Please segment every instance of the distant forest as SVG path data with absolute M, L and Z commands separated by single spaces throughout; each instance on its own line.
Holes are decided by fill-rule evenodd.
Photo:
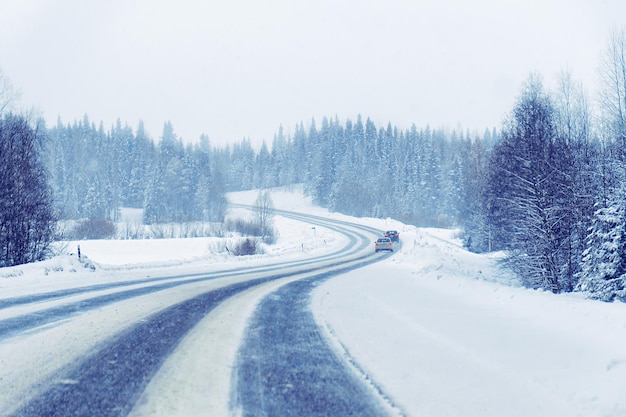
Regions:
M 108 130 L 95 126 L 86 115 L 82 121 L 67 125 L 60 123 L 47 130 L 48 145 L 47 158 L 57 209 L 63 219 L 92 218 L 116 221 L 121 207 L 144 208 L 144 223 L 204 221 L 223 221 L 225 192 L 269 188 L 302 183 L 315 202 L 334 211 L 357 216 L 392 217 L 418 226 L 454 227 L 463 223 L 475 205 L 467 202 L 481 199 L 476 174 L 484 170 L 485 159 L 498 137 L 496 131 L 486 131 L 482 137 L 471 138 L 469 133 L 448 132 L 427 128 L 401 131 L 389 124 L 379 129 L 370 119 L 340 122 L 336 119 L 323 118 L 319 126 L 312 120 L 307 128 L 300 122 L 292 136 L 279 130 L 269 148 L 265 143 L 256 151 L 249 140 L 221 148 L 212 147 L 207 137 L 202 137 L 198 143 L 184 145 L 169 122 L 165 123 L 161 137 L 156 143 L 146 135 L 141 122 L 136 132 L 120 123 Z
M 40 120 L 36 136 L 44 139 L 44 164 L 49 173 L 55 212 L 60 219 L 117 221 L 122 207 L 143 208 L 144 224 L 224 220 L 227 192 L 302 184 L 315 203 L 334 211 L 359 217 L 393 218 L 419 227 L 457 227 L 467 248 L 476 252 L 505 250 L 509 264 L 527 286 L 556 292 L 583 291 L 603 301 L 626 300 L 626 40 L 623 31 L 613 33 L 601 66 L 602 92 L 593 111 L 582 85 L 563 72 L 557 90 L 547 92 L 538 73 L 529 75 L 504 125 L 478 133 L 413 126 L 403 131 L 392 125 L 376 126 L 368 117 L 343 120 L 331 117 L 298 124 L 292 133 L 279 129 L 269 146 L 265 142 L 257 151 L 247 139 L 227 147 L 214 147 L 205 135 L 197 143 L 184 144 L 168 121 L 157 141 L 147 135 L 141 121 L 135 130 L 120 122 L 109 128 L 94 125 L 87 116 L 76 122 L 47 127 Z

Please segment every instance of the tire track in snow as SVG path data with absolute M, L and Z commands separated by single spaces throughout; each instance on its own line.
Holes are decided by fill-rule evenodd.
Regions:
M 99 351 L 80 361 L 75 365 L 61 370 L 51 380 L 43 384 L 42 394 L 20 408 L 15 415 L 21 416 L 42 415 L 87 415 L 91 416 L 126 415 L 145 387 L 164 361 L 190 329 L 220 303 L 238 293 L 255 286 L 285 276 L 281 274 L 268 274 L 264 278 L 249 280 L 205 293 L 155 314 L 118 335 Z M 336 227 L 338 231 L 350 237 L 353 247 L 343 253 L 324 257 L 333 260 L 319 268 L 334 268 L 350 260 L 372 258 L 372 254 L 358 254 L 371 243 L 363 234 L 340 226 L 343 222 L 320 219 L 325 227 Z M 350 225 L 355 228 L 372 232 L 372 229 L 364 226 Z M 297 215 L 300 220 L 311 222 L 314 218 Z
M 56 384 L 18 411 L 14 416 L 115 416 L 128 414 L 142 391 L 164 360 L 175 348 L 179 340 L 201 319 L 220 303 L 234 294 L 259 284 L 258 281 L 248 281 L 209 292 L 174 306 L 154 315 L 120 335 L 117 339 L 78 365 L 58 374 L 55 378 Z M 266 281 L 273 278 L 269 277 L 260 281 Z
M 312 265 L 311 270 L 320 262 L 344 257 L 353 250 L 346 252 L 342 250 L 308 259 L 266 265 L 200 274 L 191 274 L 150 278 L 146 279 L 92 285 L 50 292 L 4 299 L 0 299 L 0 311 L 12 307 L 18 306 L 33 305 L 52 300 L 60 300 L 59 305 L 4 319 L 0 318 L 0 340 L 42 326 L 69 318 L 74 315 L 117 302 L 135 297 L 184 285 L 221 278 L 234 277 L 255 272 L 261 272 L 283 271 L 288 268 Z M 345 234 L 345 227 L 341 226 L 341 222 L 317 216 L 310 216 L 281 211 L 281 215 L 302 221 L 315 221 L 331 230 Z M 84 299 L 74 302 L 63 303 L 62 299 L 78 295 L 87 295 Z M 101 295 L 88 296 L 92 293 L 116 289 L 120 291 Z M 356 239 L 351 235 L 349 246 L 354 246 Z M 373 230 L 365 226 L 353 225 L 364 230 Z M 142 286 L 128 290 L 123 288 Z
M 315 321 L 311 308 L 311 293 L 316 286 L 343 271 L 334 272 L 287 284 L 265 298 L 258 307 L 250 324 L 246 337 L 239 350 L 232 396 L 232 406 L 237 414 L 245 417 L 268 416 L 345 416 L 349 415 L 370 416 L 397 415 L 401 413 L 371 380 L 366 380 L 364 375 L 355 372 L 355 366 L 347 361 L 338 351 L 331 347 Z M 372 263 L 372 259 L 356 267 Z

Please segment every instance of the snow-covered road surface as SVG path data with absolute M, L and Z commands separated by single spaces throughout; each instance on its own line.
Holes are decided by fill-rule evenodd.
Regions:
M 324 333 L 317 325 L 311 310 L 310 293 L 318 285 L 335 275 L 322 274 L 305 280 L 297 280 L 281 287 L 261 301 L 252 318 L 240 349 L 236 365 L 235 410 L 241 410 L 241 415 L 258 416 L 342 416 L 346 415 L 371 416 L 398 415 L 398 411 L 368 382 L 366 376 L 356 373 L 341 353 L 329 345 Z
M 313 283 L 312 292 L 292 288 L 288 276 L 240 291 L 216 305 L 181 337 L 147 382 L 133 394 L 131 416 L 187 416 L 255 414 L 242 408 L 246 401 L 232 376 L 239 371 L 232 364 L 274 366 L 256 359 L 249 346 L 263 340 L 271 329 L 256 324 L 275 314 L 302 323 L 315 319 L 319 332 L 310 340 L 325 340 L 320 350 L 331 349 L 324 357 L 336 358 L 364 383 L 386 412 L 417 416 L 499 417 L 503 416 L 600 417 L 626 417 L 626 306 L 622 303 L 603 303 L 584 299 L 581 294 L 558 295 L 520 288 L 510 274 L 498 267 L 499 254 L 477 255 L 466 252 L 453 231 L 417 228 L 388 219 L 355 219 L 321 210 L 300 194 L 273 190 L 272 197 L 277 208 L 367 225 L 379 230 L 399 229 L 402 248 L 394 253 L 381 255 L 380 262 Z M 80 358 L 95 357 L 136 324 L 146 322 L 167 309 L 201 294 L 273 273 L 267 263 L 301 262 L 294 267 L 306 267 L 306 261 L 333 253 L 342 253 L 351 240 L 333 230 L 277 216 L 274 221 L 280 235 L 276 244 L 266 248 L 266 255 L 238 258 L 214 251 L 218 246 L 212 238 L 141 241 L 76 241 L 96 267 L 93 271 L 73 256 L 62 256 L 43 263 L 0 269 L 0 335 L 3 321 L 36 313 L 29 325 L 18 320 L 0 338 L 0 415 L 5 415 L 52 386 L 76 387 L 77 378 L 59 371 L 80 367 Z M 87 313 L 74 313 L 52 322 L 45 311 L 68 304 L 88 306 L 91 299 L 164 283 L 172 287 L 90 307 Z M 284 292 L 299 294 L 301 309 L 282 314 Z M 254 203 L 256 191 L 235 196 L 238 204 Z M 191 280 L 212 275 L 212 279 L 173 285 L 176 281 Z M 251 277 L 218 272 L 247 270 Z M 37 299 L 36 295 L 56 293 L 58 297 Z M 27 296 L 34 298 L 11 304 L 5 302 Z M 88 287 L 92 292 L 69 292 Z M 294 272 L 283 268 L 273 274 Z M 290 384 L 275 384 L 291 390 Z
M 343 234 L 347 239 L 346 245 L 326 254 L 309 259 L 275 263 L 269 266 L 253 267 L 214 273 L 164 277 L 97 285 L 39 294 L 33 297 L 16 297 L 2 300 L 4 320 L 0 320 L 0 346 L 15 350 L 38 341 L 44 348 L 36 351 L 37 358 L 12 370 L 8 363 L 4 364 L 0 402 L 5 412 L 24 416 L 87 415 L 94 416 L 125 415 L 132 411 L 140 415 L 155 413 L 162 415 L 160 396 L 152 394 L 164 388 L 158 378 L 159 370 L 170 354 L 177 351 L 182 340 L 206 318 L 209 323 L 200 326 L 216 327 L 212 312 L 215 308 L 245 292 L 265 297 L 282 284 L 310 277 L 326 277 L 381 259 L 371 253 L 370 242 L 378 232 L 368 227 L 345 224 L 332 220 L 294 215 L 299 220 Z M 230 392 L 216 390 L 207 402 L 221 414 L 229 409 Z M 237 352 L 243 328 L 239 326 L 239 331 L 228 345 L 214 337 L 204 342 L 211 346 L 220 346 L 219 350 Z M 189 415 L 183 398 L 167 396 L 168 415 Z M 222 365 L 221 379 L 209 378 L 213 386 L 229 385 L 230 374 L 223 370 L 233 369 L 232 354 Z M 254 401 L 238 405 L 243 415 L 255 415 L 258 411 Z M 362 395 L 354 398 L 348 397 L 348 407 L 364 408 L 358 403 L 367 399 Z M 249 379 L 238 379 L 237 390 L 251 392 L 246 385 Z M 313 361 L 303 352 L 298 362 L 301 367 Z M 274 337 L 268 344 L 279 346 L 286 341 Z M 340 380 L 326 378 L 327 383 L 340 388 Z M 109 318 L 117 316 L 112 310 L 126 312 L 120 316 L 124 322 Z M 318 329 L 311 319 L 308 323 L 312 334 Z M 241 324 L 247 322 L 245 314 L 234 322 Z M 56 344 L 43 346 L 47 339 L 56 340 Z M 144 392 L 145 387 L 154 377 L 156 382 Z M 91 323 L 96 332 L 85 330 L 89 325 L 83 321 Z M 239 310 L 231 310 L 228 314 L 235 316 L 241 314 Z M 201 397 L 207 397 L 205 389 L 196 393 Z M 272 402 L 279 405 L 286 398 L 282 397 Z M 354 380 L 343 378 L 345 384 Z M 55 360 L 46 362 L 52 355 Z M 32 362 L 37 368 L 28 367 Z M 66 333 L 60 338 L 59 331 Z M 286 371 L 293 366 L 292 361 Z

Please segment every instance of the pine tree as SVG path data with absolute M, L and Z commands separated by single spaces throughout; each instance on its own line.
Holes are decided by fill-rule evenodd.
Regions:
M 582 269 L 578 276 L 577 290 L 587 292 L 591 298 L 607 301 L 619 300 L 626 302 L 626 209 L 624 188 L 620 192 L 616 193 L 608 207 L 601 207 L 595 212 L 582 259 Z

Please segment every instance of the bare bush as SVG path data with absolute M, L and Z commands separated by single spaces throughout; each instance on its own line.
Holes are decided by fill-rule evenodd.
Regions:
M 51 247 L 51 255 L 54 257 L 62 255 L 68 253 L 69 242 L 60 240 L 57 240 Z
M 223 226 L 225 232 L 235 232 L 242 236 L 252 236 L 261 238 L 262 241 L 267 244 L 272 244 L 276 242 L 278 234 L 275 228 L 268 225 L 263 226 L 257 219 L 249 220 L 239 218 L 235 219 L 226 219 Z
M 214 241 L 209 242 L 207 246 L 208 252 L 216 254 L 229 252 L 228 246 L 229 246 L 225 239 L 221 239 L 220 240 Z
M 238 218 L 236 219 L 229 219 L 225 220 L 224 225 L 224 230 L 227 231 L 235 232 L 243 236 L 261 236 L 261 229 L 259 223 L 253 220 L 247 220 Z
M 118 224 L 118 238 L 123 239 L 132 240 L 145 239 L 149 237 L 146 228 L 140 223 L 134 222 L 126 222 Z
M 112 237 L 115 235 L 116 229 L 115 224 L 110 221 L 102 219 L 87 219 L 79 222 L 69 234 L 76 240 L 89 239 L 107 239 Z
M 232 249 L 231 247 L 231 253 L 236 256 L 245 256 L 254 255 L 260 252 L 260 246 L 256 239 L 246 238 L 236 243 Z
M 272 245 L 270 244 L 275 244 L 279 236 L 279 235 L 277 231 L 274 227 L 271 227 L 266 229 L 262 240 L 265 244 Z
M 175 233 L 174 225 L 170 223 L 157 223 L 149 225 L 150 235 L 151 237 L 157 239 L 164 239 L 177 237 Z

